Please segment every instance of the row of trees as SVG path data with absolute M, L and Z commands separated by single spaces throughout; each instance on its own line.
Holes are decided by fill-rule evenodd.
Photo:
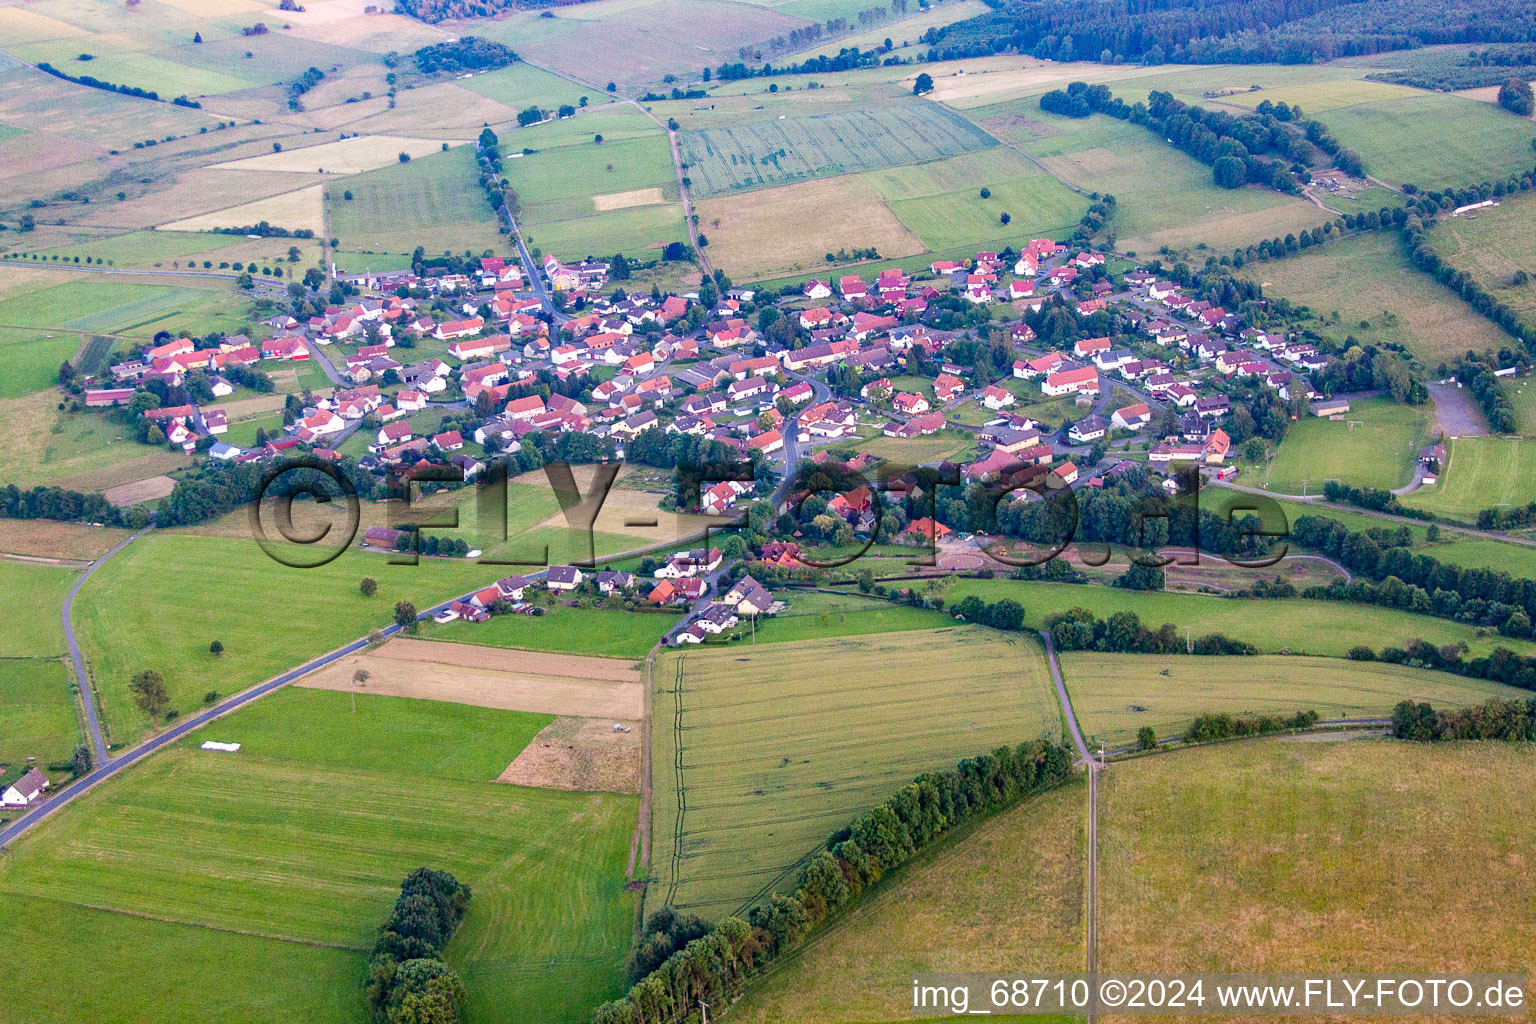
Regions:
M 1319 716 L 1315 710 L 1305 710 L 1289 716 L 1267 715 L 1233 715 L 1226 713 L 1216 713 L 1197 716 L 1186 729 L 1184 739 L 1190 743 L 1215 741 L 1236 738 L 1265 735 L 1288 730 L 1310 728 L 1318 722 Z
M 126 525 L 122 511 L 112 505 L 99 494 L 78 492 L 57 487 L 36 486 L 25 491 L 12 484 L 7 484 L 0 492 L 0 516 L 15 519 L 45 519 L 57 521 L 89 522 L 112 526 Z
M 1258 649 L 1251 645 L 1215 632 L 1189 641 L 1179 635 L 1175 624 L 1166 623 L 1154 631 L 1143 626 L 1138 615 L 1129 611 L 1118 612 L 1105 619 L 1098 619 L 1090 609 L 1075 607 L 1064 612 L 1052 614 L 1045 622 L 1056 649 L 1067 651 L 1095 651 L 1119 653 L 1222 655 L 1257 655 Z
M 1008 598 L 989 603 L 972 594 L 949 606 L 948 610 L 952 617 L 1006 631 L 1021 631 L 1024 627 L 1024 608 L 1017 602 Z
M 401 893 L 379 933 L 369 964 L 366 998 L 379 1024 L 457 1024 L 465 992 L 463 984 L 442 959 L 442 951 L 464 918 L 471 896 L 470 889 L 446 871 L 418 868 L 402 882 Z
M 1496 647 L 1489 656 L 1466 659 L 1466 643 L 1435 645 L 1420 638 L 1414 638 L 1401 647 L 1389 646 L 1377 652 L 1364 645 L 1353 647 L 1346 656 L 1352 660 L 1373 661 L 1451 673 L 1471 678 L 1495 681 L 1527 690 L 1536 690 L 1536 657 L 1519 655 L 1505 647 Z
M 1536 697 L 1522 701 L 1497 699 L 1467 708 L 1436 710 L 1428 704 L 1403 701 L 1395 706 L 1392 716 L 1392 734 L 1399 739 L 1423 742 L 1466 740 L 1492 740 L 1510 742 L 1529 742 L 1536 739 Z
M 718 1005 L 738 993 L 746 980 L 801 944 L 822 922 L 855 903 L 870 886 L 961 825 L 996 812 L 1067 777 L 1071 771 L 1071 751 L 1051 741 L 1034 741 L 962 761 L 955 769 L 925 774 L 833 836 L 803 869 L 793 895 L 773 895 L 753 908 L 747 920 L 731 916 L 673 953 L 621 998 L 603 1005 L 593 1013 L 592 1024 L 668 1024 L 682 1019 L 702 1002 Z
M 1427 520 L 1433 518 L 1429 513 L 1403 505 L 1396 495 L 1388 490 L 1370 487 L 1357 487 L 1331 479 L 1325 482 L 1324 497 L 1329 501 L 1346 503 L 1394 515 Z

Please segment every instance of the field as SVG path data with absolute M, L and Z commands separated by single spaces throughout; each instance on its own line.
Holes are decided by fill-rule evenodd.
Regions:
M 1005 580 L 953 579 L 944 596 L 951 603 L 973 594 L 991 602 L 1010 596 L 1025 606 L 1027 625 L 1039 628 L 1048 614 L 1083 606 L 1103 618 L 1123 610 L 1136 611 L 1145 626 L 1154 628 L 1171 621 L 1181 633 L 1188 629 L 1196 636 L 1217 631 L 1255 645 L 1263 652 L 1343 657 L 1351 647 L 1362 644 L 1377 649 L 1419 637 L 1437 645 L 1465 641 L 1475 656 L 1502 645 L 1520 653 L 1536 653 L 1536 644 L 1502 637 L 1481 638 L 1474 627 L 1444 619 L 1369 606 L 1297 599 L 1281 601 L 1242 601 L 1203 595 L 1131 592 L 1106 586 L 1016 582 Z M 1117 553 L 1116 563 L 1122 564 L 1123 553 Z
M 0 518 L 0 553 L 20 555 L 29 558 L 83 563 L 93 560 L 130 535 L 130 530 L 93 527 L 78 523 Z
M 8 905 L 54 907 L 87 934 L 98 928 L 147 931 L 204 967 L 198 982 L 203 1003 L 220 1006 L 220 1019 L 264 1019 L 246 1007 L 274 1003 L 304 1019 L 363 1020 L 362 961 L 404 875 L 424 863 L 451 871 L 474 891 L 473 907 L 446 954 L 470 990 L 467 1020 L 583 1021 L 590 1006 L 622 989 L 622 961 L 630 941 L 633 900 L 624 890 L 624 863 L 636 814 L 634 798 L 557 792 L 496 784 L 482 772 L 512 759 L 530 734 L 528 716 L 479 712 L 483 736 L 426 754 L 413 748 L 458 717 L 452 733 L 460 738 L 470 712 L 420 702 L 362 696 L 353 715 L 335 694 L 294 690 L 228 717 L 213 728 L 222 736 L 244 736 L 249 721 L 255 749 L 226 754 L 176 746 L 81 800 L 17 843 L 0 869 L 0 888 Z M 27 1020 L 73 1021 L 108 992 L 146 992 L 112 965 L 37 1002 Z M 328 988 L 280 985 L 219 958 L 242 946 L 253 948 L 258 962 L 275 959 L 333 980 Z M 167 1020 L 152 998 L 139 1011 Z M 28 928 L 47 935 L 47 925 L 29 915 Z M 170 928 L 204 937 L 193 946 Z M 548 998 L 555 985 L 567 990 L 565 999 Z
M 1313 328 L 1341 342 L 1351 335 L 1362 344 L 1400 345 L 1431 369 L 1470 350 L 1479 351 L 1508 345 L 1512 340 L 1485 318 L 1480 317 L 1447 288 L 1408 265 L 1396 237 L 1383 233 L 1360 236 L 1329 244 L 1296 257 L 1244 267 L 1240 275 L 1263 284 L 1266 295 L 1282 297 L 1307 306 L 1322 321 Z
M 324 231 L 323 199 L 324 187 L 320 185 L 312 185 L 290 192 L 213 212 L 202 214 L 163 225 L 164 230 L 179 231 L 208 231 L 215 228 L 244 227 L 258 224 L 263 221 L 290 230 L 307 229 L 320 234 Z
M 434 253 L 446 250 L 479 252 L 505 246 L 495 216 L 478 185 L 479 173 L 472 147 L 464 146 L 386 167 L 330 184 L 325 189 L 325 200 L 331 219 L 331 232 L 346 249 L 410 254 L 418 244 Z
M 668 654 L 655 665 L 657 722 L 653 737 L 653 874 L 658 878 L 651 899 L 715 918 L 786 882 L 793 866 L 854 814 L 888 795 L 919 771 L 948 765 L 970 753 L 1059 733 L 1059 716 L 1039 646 L 975 626 L 768 646 L 760 652 L 741 648 Z M 935 664 L 934 651 L 943 647 L 945 663 Z
M 1536 383 L 1528 378 L 1506 383 L 1516 415 L 1519 429 L 1524 436 L 1536 435 Z
M 710 260 L 738 278 L 751 280 L 800 272 L 828 274 L 834 270 L 824 262 L 824 254 L 842 249 L 873 247 L 885 257 L 911 256 L 924 251 L 924 246 L 889 207 L 868 180 L 855 174 L 702 200 L 697 205 L 701 229 L 710 237 Z
M 346 175 L 357 174 L 397 163 L 400 151 L 407 153 L 414 159 L 440 151 L 442 144 L 439 140 L 381 135 L 355 137 L 212 165 L 219 169 Z
M 129 698 L 127 686 L 134 673 L 150 667 L 162 673 L 174 707 L 184 713 L 199 707 L 205 692 L 234 693 L 389 622 L 396 600 L 412 599 L 421 609 L 494 580 L 495 571 L 461 560 L 425 559 L 417 566 L 390 566 L 383 557 L 352 550 L 320 569 L 290 569 L 269 558 L 249 536 L 240 539 L 157 534 L 141 539 L 102 568 L 81 591 L 75 607 L 77 628 L 113 743 L 136 741 L 148 722 Z M 379 579 L 379 593 L 371 599 L 360 596 L 357 581 L 367 574 Z M 195 613 L 188 604 L 188 581 L 199 581 Z M 214 638 L 222 641 L 225 651 L 217 660 L 207 650 Z
M 1327 658 L 1163 656 L 1069 652 L 1061 655 L 1062 671 L 1083 733 L 1113 746 L 1131 744 L 1139 727 L 1152 726 L 1160 739 L 1178 736 L 1196 715 L 1219 711 L 1234 714 L 1287 714 L 1312 709 L 1324 719 L 1387 717 L 1397 702 L 1408 699 L 1440 706 L 1464 706 L 1495 698 L 1523 699 L 1523 691 L 1493 683 L 1402 666 Z
M 1523 270 L 1529 277 L 1531 267 L 1536 266 L 1536 220 L 1536 200 L 1523 194 L 1502 198 L 1500 207 L 1480 210 L 1460 217 L 1440 217 L 1426 237 L 1443 258 L 1468 273 L 1482 286 L 1508 305 L 1526 315 L 1536 309 L 1536 285 L 1517 283 L 1516 274 Z
M 0 662 L 4 685 L 0 687 L 0 760 L 0 785 L 7 785 L 26 770 L 27 758 L 35 758 L 38 766 L 69 760 L 74 746 L 84 738 L 76 713 L 70 673 L 61 659 L 56 656 L 51 658 L 8 658 Z
M 71 358 L 80 346 L 80 337 L 76 334 L 30 329 L 0 328 L 0 399 L 14 398 L 44 390 L 55 384 L 60 364 Z
M 674 615 L 603 609 L 575 609 L 554 605 L 542 616 L 505 615 L 480 624 L 459 622 L 425 627 L 426 635 L 438 639 L 508 648 L 569 652 L 575 654 L 640 660 L 676 621 Z
M 953 620 L 939 611 L 898 605 L 856 594 L 829 594 L 792 590 L 779 596 L 790 604 L 787 610 L 756 623 L 755 643 L 768 643 L 826 639 L 845 636 L 861 636 L 913 630 L 930 630 L 953 625 Z M 830 563 L 858 552 L 857 546 L 847 551 L 818 551 L 813 557 Z M 754 635 L 750 623 L 736 627 L 736 633 L 750 640 Z M 849 565 L 856 570 L 874 567 L 857 560 Z M 910 558 L 921 557 L 920 549 L 911 549 Z M 905 572 L 912 567 L 903 565 Z
M 458 83 L 461 87 L 502 103 L 516 111 L 535 105 L 552 112 L 562 105 L 576 105 L 581 97 L 596 90 L 587 90 L 561 77 L 520 62 L 511 66 L 480 74 Z
M 996 141 L 963 118 L 934 104 L 900 103 L 857 111 L 790 117 L 681 132 L 678 140 L 697 194 L 703 197 L 744 189 L 785 184 L 799 180 L 930 161 L 994 146 Z
M 1325 480 L 1337 480 L 1359 487 L 1390 489 L 1409 483 L 1420 447 L 1428 441 L 1429 408 L 1398 405 L 1387 399 L 1374 399 L 1352 403 L 1350 411 L 1337 420 L 1308 416 L 1290 425 L 1273 458 L 1258 466 L 1244 463 L 1244 483 L 1250 486 L 1263 486 L 1280 493 L 1301 494 L 1305 482 L 1310 493 L 1317 493 Z
M 891 876 L 803 953 L 755 984 L 731 1010 L 731 1019 L 756 1024 L 791 1020 L 802 1024 L 845 1024 L 856 1021 L 901 1021 L 911 1016 L 911 978 L 918 972 L 994 972 L 1001 961 L 1017 972 L 1068 973 L 1082 970 L 1083 837 L 1082 816 L 1085 787 L 1081 777 L 995 817 Z M 1057 1024 L 1053 1017 L 1005 1018 Z
M 1536 455 L 1536 438 L 1513 440 L 1495 437 L 1460 437 L 1447 440 L 1448 465 L 1435 485 L 1423 488 L 1403 498 L 1405 504 L 1460 522 L 1474 522 L 1478 512 L 1485 508 L 1511 505 L 1522 506 L 1536 500 L 1536 481 L 1529 472 Z
M 190 464 L 188 455 L 124 440 L 124 426 L 95 413 L 74 413 L 57 411 L 57 396 L 45 391 L 10 400 L 0 400 L 0 482 L 31 485 L 57 483 L 91 491 L 151 476 Z M 41 440 L 35 432 L 40 423 L 46 431 Z
M 931 29 L 945 26 L 987 13 L 988 8 L 978 0 L 950 0 L 898 20 L 881 22 L 864 32 L 850 36 L 844 35 L 820 46 L 791 55 L 796 62 L 820 55 L 835 57 L 844 48 L 874 49 L 882 46 L 887 39 L 892 40 L 897 48 L 905 48 L 921 43 L 921 37 Z M 806 3 L 793 2 L 775 6 L 776 10 L 814 18 L 813 11 L 827 5 L 817 0 Z M 842 3 L 839 13 L 850 17 L 863 5 Z
M 881 435 L 856 444 L 858 450 L 888 461 L 916 465 L 956 458 L 972 444 L 969 436 L 956 432 L 942 431 L 936 434 L 908 439 L 886 437 Z
M 1522 853 L 1536 837 L 1529 817 L 1513 812 L 1535 776 L 1530 746 L 1498 743 L 1436 746 L 1367 742 L 1295 742 L 1276 740 L 1184 752 L 1111 771 L 1101 797 L 1100 966 L 1109 971 L 1304 971 L 1324 962 L 1337 971 L 1407 971 L 1429 952 L 1444 962 L 1529 972 L 1536 940 L 1530 920 L 1496 910 L 1536 896 Z
M 1427 189 L 1464 186 L 1528 171 L 1531 167 L 1530 126 L 1501 108 L 1451 94 L 1428 94 L 1412 89 L 1405 98 L 1374 100 L 1315 112 L 1345 147 L 1359 152 L 1368 173 L 1393 185 L 1411 183 Z M 1433 145 L 1426 145 L 1425 124 L 1455 124 L 1456 131 L 1436 134 Z M 1261 92 L 1246 97 L 1258 100 Z

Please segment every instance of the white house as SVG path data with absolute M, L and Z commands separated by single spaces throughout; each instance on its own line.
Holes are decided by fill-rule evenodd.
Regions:
M 49 786 L 49 780 L 38 769 L 32 768 L 0 795 L 0 806 L 9 807 L 25 807 L 36 801 Z

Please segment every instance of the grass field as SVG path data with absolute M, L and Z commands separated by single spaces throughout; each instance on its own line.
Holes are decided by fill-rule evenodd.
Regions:
M 204 938 L 195 944 L 162 928 L 138 926 L 205 968 L 199 984 L 203 1004 L 220 1006 L 219 1019 L 260 1019 L 225 1013 L 226 1006 L 305 1003 L 297 1018 L 362 1020 L 363 960 L 405 874 L 424 863 L 451 871 L 474 890 L 472 909 L 446 953 L 471 992 L 466 1020 L 580 1021 L 596 1003 L 622 989 L 622 961 L 630 942 L 633 899 L 624 889 L 624 865 L 636 811 L 634 798 L 530 789 L 455 777 L 511 761 L 527 738 L 527 716 L 497 712 L 512 722 L 464 749 L 425 754 L 412 748 L 448 726 L 441 710 L 425 702 L 362 697 L 356 717 L 340 709 L 341 694 L 303 692 L 239 712 L 214 727 L 220 735 L 243 735 L 250 720 L 255 747 L 232 755 L 176 746 L 85 797 L 16 844 L 0 869 L 0 890 L 9 905 L 57 907 L 86 934 L 142 918 Z M 76 981 L 28 1019 L 68 1021 L 124 983 L 109 970 Z M 218 959 L 244 944 L 254 947 L 258 961 L 307 962 L 334 986 L 282 985 Z M 152 1004 L 114 1008 L 117 1019 L 168 1019 Z M 373 767 L 338 764 L 332 743 L 354 747 Z M 58 929 L 52 942 L 69 941 L 75 930 Z M 567 998 L 549 999 L 552 986 L 564 984 Z M 45 933 L 48 926 L 28 916 L 29 927 Z M 383 708 L 388 727 L 369 719 Z M 489 756 L 500 741 L 504 757 Z
M 131 702 L 126 685 L 137 671 L 151 667 L 162 673 L 174 707 L 185 713 L 199 707 L 205 692 L 233 693 L 388 623 L 396 600 L 411 599 L 422 609 L 495 579 L 496 571 L 457 559 L 424 559 L 419 566 L 390 566 L 384 558 L 352 549 L 321 569 L 290 569 L 269 558 L 253 540 L 155 533 L 135 543 L 95 574 L 76 599 L 76 624 L 113 743 L 136 741 L 148 721 Z M 358 581 L 367 574 L 379 580 L 379 593 L 369 600 L 358 593 Z M 201 580 L 195 614 L 188 607 L 188 580 Z M 207 650 L 214 638 L 224 643 L 225 651 L 217 660 Z
M 922 769 L 942 767 L 970 753 L 1060 732 L 1059 716 L 1039 646 L 974 626 L 859 638 L 668 654 L 656 663 L 657 723 L 653 736 L 653 847 L 654 903 L 690 908 L 707 917 L 719 916 L 786 882 L 792 866 L 859 811 L 884 798 Z M 944 664 L 935 664 L 934 651 L 943 647 Z
M 495 215 L 478 186 L 479 173 L 472 147 L 464 146 L 375 170 L 327 185 L 324 199 L 331 218 L 331 231 L 345 249 L 409 253 L 418 245 L 426 245 L 431 252 L 496 249 L 505 246 Z
M 990 820 L 892 876 L 812 946 L 750 989 L 731 1011 L 732 1019 L 757 1024 L 789 1020 L 802 1024 L 846 1024 L 857 1021 L 899 1021 L 911 1017 L 911 977 L 918 972 L 993 972 L 998 962 L 1008 962 L 1011 971 L 1057 974 L 1082 970 L 1083 834 L 1081 823 L 1085 786 L 1080 777 Z M 1057 1017 L 1003 1018 L 1056 1024 Z
M 965 119 L 934 104 L 899 103 L 854 112 L 792 117 L 680 132 L 679 143 L 697 194 L 702 197 L 743 189 L 784 184 L 799 180 L 924 162 L 991 147 L 996 141 Z
M 8 784 L 25 771 L 28 758 L 35 758 L 38 766 L 69 760 L 74 746 L 84 738 L 76 713 L 70 673 L 60 658 L 8 658 L 0 662 L 0 761 L 0 784 Z
M 1100 799 L 1100 964 L 1109 971 L 1305 971 L 1322 962 L 1339 971 L 1406 971 L 1429 955 L 1446 963 L 1499 965 L 1498 970 L 1531 971 L 1536 933 L 1529 918 L 1499 912 L 1536 897 L 1536 886 L 1523 863 L 1536 828 L 1517 808 L 1536 775 L 1529 745 L 1493 743 L 1435 746 L 1369 742 L 1295 742 L 1275 740 L 1196 750 L 1146 760 L 1110 773 Z
M 414 159 L 441 151 L 440 140 L 381 135 L 360 136 L 211 165 L 222 169 L 351 175 L 397 164 L 400 151 L 407 153 Z
M 957 431 L 942 431 L 936 434 L 907 439 L 878 436 L 856 444 L 858 450 L 892 462 L 916 465 L 944 460 L 954 460 L 970 447 L 972 443 L 969 436 Z
M 944 594 L 950 604 L 972 593 L 992 602 L 1010 596 L 1025 606 L 1027 625 L 1039 627 L 1047 615 L 1075 607 L 1086 607 L 1102 618 L 1123 610 L 1135 611 L 1151 629 L 1171 621 L 1181 633 L 1187 628 L 1196 636 L 1216 631 L 1256 645 L 1265 653 L 1287 653 L 1343 657 L 1351 647 L 1362 644 L 1378 649 L 1419 637 L 1437 645 L 1465 641 L 1476 656 L 1503 645 L 1521 653 L 1536 654 L 1536 644 L 1502 637 L 1479 637 L 1475 628 L 1445 619 L 1370 606 L 1306 600 L 1242 601 L 1203 595 L 1167 593 L 1136 593 L 1106 586 L 1036 583 L 956 578 Z
M 1510 344 L 1512 340 L 1490 322 L 1476 314 L 1451 291 L 1433 279 L 1416 271 L 1406 260 L 1397 237 L 1382 233 L 1359 236 L 1317 248 L 1297 257 L 1244 267 L 1240 275 L 1264 285 L 1265 293 L 1308 306 L 1322 322 L 1312 326 L 1320 332 L 1341 342 L 1351 335 L 1362 344 L 1400 344 L 1431 369 L 1470 350 L 1480 351 Z
M 30 329 L 0 328 L 0 398 L 14 398 L 44 390 L 55 384 L 61 363 L 71 358 L 80 345 L 80 338 L 76 334 Z
M 1509 505 L 1522 506 L 1536 500 L 1536 480 L 1529 471 L 1536 457 L 1536 438 L 1513 440 L 1496 437 L 1460 437 L 1447 440 L 1448 465 L 1435 485 L 1423 488 L 1403 498 L 1405 504 L 1460 522 L 1474 522 L 1481 509 Z
M 575 609 L 553 605 L 541 616 L 503 615 L 480 624 L 455 622 L 442 626 L 431 624 L 423 627 L 424 635 L 430 638 L 497 647 L 514 648 L 641 660 L 676 621 L 675 615 L 603 609 Z
M 0 400 L 0 482 L 30 486 L 65 481 L 86 492 L 151 476 L 190 464 L 188 455 L 142 444 L 124 438 L 124 425 L 105 418 L 100 412 L 59 412 L 57 395 L 44 390 L 13 399 Z
M 1407 484 L 1412 479 L 1418 448 L 1427 442 L 1431 407 L 1400 406 L 1385 398 L 1354 402 L 1349 412 L 1337 420 L 1308 416 L 1290 425 L 1273 458 L 1259 465 L 1243 463 L 1244 483 L 1290 494 L 1303 494 L 1303 480 L 1309 493 L 1317 493 L 1325 480 L 1337 480 L 1359 487 L 1389 489 Z
M 1427 94 L 1414 89 L 1411 96 L 1363 102 L 1315 112 L 1318 119 L 1329 127 L 1342 145 L 1361 154 L 1367 172 L 1394 185 L 1413 183 L 1427 190 L 1468 185 L 1531 169 L 1530 125 L 1498 107 L 1450 94 Z M 1425 145 L 1424 124 L 1455 124 L 1456 130 L 1435 139 L 1435 145 Z
M 1536 198 L 1519 194 L 1504 197 L 1498 207 L 1459 217 L 1440 217 L 1426 237 L 1443 258 L 1468 273 L 1482 286 L 1512 308 L 1527 314 L 1536 309 L 1536 286 L 1531 283 L 1517 284 L 1515 275 L 1536 265 Z
M 511 66 L 480 74 L 457 84 L 518 111 L 534 105 L 554 112 L 561 105 L 577 105 L 581 96 L 589 96 L 595 101 L 598 91 L 584 88 L 561 77 L 520 62 Z
M 1204 713 L 1287 714 L 1312 709 L 1324 719 L 1388 717 L 1394 705 L 1405 698 L 1441 706 L 1464 706 L 1495 698 L 1523 698 L 1523 691 L 1493 683 L 1403 666 L 1325 658 L 1161 656 L 1069 652 L 1061 655 L 1062 670 L 1082 730 L 1096 740 L 1116 746 L 1132 743 L 1139 728 L 1151 725 L 1159 739 L 1180 735 L 1193 718 Z
M 882 46 L 887 39 L 892 40 L 898 50 L 920 44 L 921 38 L 931 29 L 939 28 L 986 13 L 988 8 L 978 0 L 951 0 L 899 19 L 880 23 L 866 31 L 851 36 L 843 35 L 828 43 L 791 55 L 796 62 L 820 55 L 835 57 L 842 49 L 855 47 L 865 51 Z M 823 0 L 809 0 L 809 3 L 792 3 L 776 6 L 775 10 L 810 17 L 813 11 L 828 6 Z M 860 6 L 843 2 L 840 13 L 851 20 Z M 825 21 L 826 17 L 812 19 Z
M 786 642 L 942 628 L 953 624 L 953 620 L 939 611 L 909 607 L 854 595 L 835 595 L 791 590 L 779 596 L 790 604 L 788 609 L 771 618 L 761 619 L 756 623 L 756 643 Z M 856 547 L 849 551 L 819 553 L 813 557 L 830 562 L 857 552 Z M 753 635 L 748 623 L 735 631 L 747 639 Z M 856 561 L 849 565 L 855 569 L 867 567 Z M 920 554 L 914 549 L 913 558 Z

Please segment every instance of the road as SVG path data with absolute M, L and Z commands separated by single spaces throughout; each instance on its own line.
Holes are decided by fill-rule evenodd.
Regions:
M 100 765 L 107 761 L 107 749 L 100 723 L 93 692 L 73 628 L 72 605 L 78 593 L 89 578 L 110 559 L 154 527 L 152 522 L 124 540 L 97 559 L 78 577 L 65 598 L 61 615 L 63 628 L 86 719 L 87 730 L 93 749 L 93 763 Z M 5 841 L 0 837 L 0 846 Z
M 1098 821 L 1098 777 L 1103 765 L 1090 761 L 1088 765 L 1088 794 L 1085 885 L 1085 935 L 1086 969 L 1089 976 L 1090 999 L 1086 1014 L 1087 1024 L 1094 1024 L 1098 1015 L 1097 986 L 1097 877 L 1098 845 L 1097 829 Z
M 1044 642 L 1050 671 L 1062 711 L 1080 759 L 1091 766 L 1098 763 L 1091 753 L 1082 734 L 1061 672 L 1057 655 L 1049 631 L 1041 630 L 1040 635 Z

